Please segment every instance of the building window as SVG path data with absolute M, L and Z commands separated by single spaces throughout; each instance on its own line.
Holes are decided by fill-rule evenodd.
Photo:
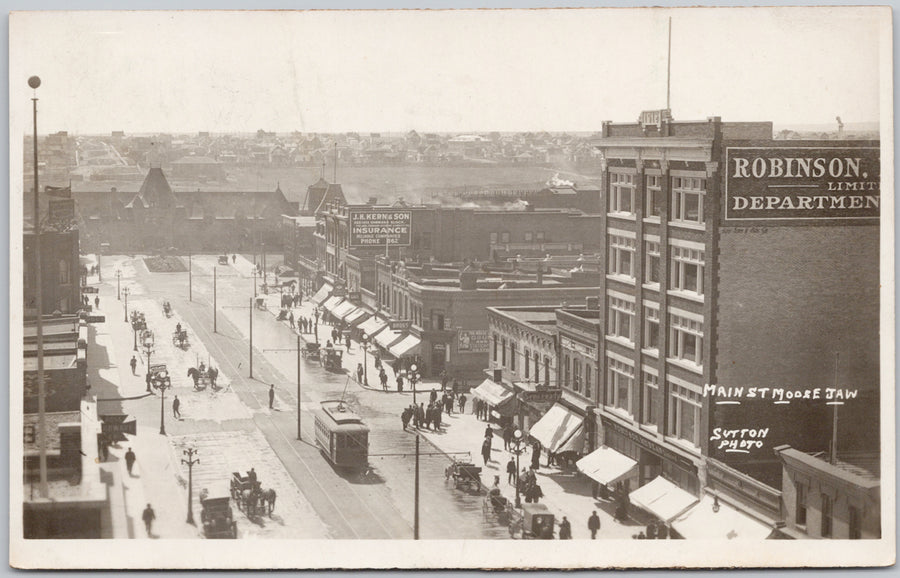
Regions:
M 544 241 L 545 237 L 544 231 L 536 231 L 535 234 L 535 239 L 540 242 Z
M 629 415 L 633 415 L 631 403 L 633 398 L 634 378 L 634 368 L 631 366 L 615 358 L 608 357 L 608 379 L 606 395 L 606 405 L 625 410 Z
M 659 324 L 659 309 L 646 306 L 644 308 L 645 317 L 643 343 L 643 349 L 659 350 L 659 333 L 660 329 Z
M 65 260 L 60 260 L 58 264 L 58 284 L 70 284 L 70 270 L 69 263 Z
M 677 246 L 673 246 L 671 261 L 672 270 L 671 277 L 671 285 L 673 289 L 690 292 L 703 296 L 703 276 L 705 261 L 705 253 L 701 250 Z
M 524 240 L 527 242 L 531 242 L 533 239 L 533 233 L 529 231 L 524 233 Z
M 662 177 L 657 175 L 645 175 L 646 190 L 645 213 L 645 217 L 658 219 L 662 216 L 663 200 L 662 191 L 661 187 Z
M 674 314 L 670 314 L 670 332 L 669 357 L 675 359 L 689 362 L 702 368 L 702 351 L 703 335 L 701 322 Z
M 539 353 L 535 351 L 533 359 L 534 363 L 534 380 L 536 383 L 540 381 L 540 358 Z
M 643 378 L 643 395 L 641 417 L 640 422 L 646 424 L 655 424 L 655 418 L 654 414 L 655 400 L 659 390 L 658 383 L 658 376 L 645 371 L 642 372 Z
M 510 345 L 510 371 L 515 372 L 516 370 L 516 366 L 517 344 L 511 340 Z
M 563 384 L 565 387 L 569 387 L 570 380 L 571 364 L 571 360 L 569 355 L 564 355 L 564 367 Z
M 861 519 L 859 510 L 856 506 L 848 506 L 848 539 L 861 539 Z
M 496 363 L 498 360 L 498 337 L 496 333 L 494 333 L 493 336 L 493 361 Z
M 610 253 L 609 273 L 634 278 L 633 264 L 634 260 L 635 244 L 635 240 L 630 238 L 616 235 L 610 235 L 609 249 Z
M 501 355 L 502 357 L 501 362 L 501 366 L 505 368 L 507 365 L 507 358 L 506 347 L 507 343 L 504 337 L 501 341 Z
M 795 483 L 796 499 L 796 508 L 795 521 L 796 525 L 805 526 L 807 522 L 807 490 L 806 486 L 800 483 Z
M 576 392 L 580 392 L 581 376 L 581 363 L 577 359 L 573 359 L 573 390 Z
M 545 356 L 544 359 L 544 383 L 549 386 L 550 384 L 550 358 Z
M 832 537 L 832 524 L 833 506 L 831 497 L 825 494 L 821 494 L 821 501 L 822 505 L 821 510 L 821 537 Z
M 608 335 L 623 338 L 631 342 L 634 340 L 633 331 L 633 321 L 635 309 L 634 303 L 625 300 L 617 297 L 609 296 L 609 302 L 608 325 Z
M 704 223 L 703 204 L 706 188 L 706 179 L 693 177 L 672 177 L 672 221 L 685 223 L 700 224 Z
M 523 356 L 524 362 L 524 377 L 527 381 L 530 376 L 530 354 L 529 350 L 525 347 Z
M 633 216 L 635 213 L 634 193 L 635 193 L 635 174 L 610 173 L 609 213 Z
M 498 233 L 494 232 L 490 232 L 490 244 L 492 245 L 497 244 L 498 240 Z
M 24 443 L 32 444 L 36 442 L 36 428 L 34 424 L 26 424 L 24 427 Z
M 501 243 L 509 243 L 510 241 L 510 233 L 508 232 L 502 232 L 501 235 Z
M 645 241 L 645 251 L 646 257 L 644 275 L 644 283 L 658 286 L 660 282 L 661 268 L 661 264 L 660 247 L 658 242 Z
M 699 448 L 700 443 L 699 434 L 699 426 L 701 405 L 700 394 L 685 387 L 668 381 L 669 397 L 668 435 L 688 442 Z
M 591 389 L 592 385 L 592 381 L 591 377 L 592 373 L 592 368 L 589 364 L 585 364 L 584 375 L 584 395 L 590 398 L 592 394 Z

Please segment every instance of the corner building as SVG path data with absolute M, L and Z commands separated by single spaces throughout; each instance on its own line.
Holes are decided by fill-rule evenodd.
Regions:
M 785 443 L 805 453 L 830 450 L 832 408 L 821 400 L 777 405 L 772 399 L 747 398 L 749 387 L 801 391 L 812 386 L 857 389 L 857 397 L 839 409 L 838 450 L 861 451 L 878 448 L 877 432 L 864 439 L 846 426 L 862 418 L 877 426 L 879 374 L 878 345 L 878 142 L 865 141 L 775 141 L 770 122 L 724 123 L 716 116 L 700 122 L 673 122 L 667 111 L 654 111 L 636 123 L 605 123 L 596 145 L 602 164 L 601 204 L 605 207 L 600 233 L 607 246 L 607 271 L 601 282 L 595 390 L 581 389 L 575 395 L 592 395 L 596 406 L 596 447 L 606 446 L 638 462 L 636 468 L 619 480 L 631 491 L 661 476 L 700 500 L 706 492 L 774 528 L 783 525 L 781 466 L 773 448 Z M 718 428 L 767 430 L 760 446 L 748 451 L 729 451 L 713 438 Z M 729 163 L 748 163 L 749 170 L 729 178 Z M 745 388 L 735 398 L 727 388 Z

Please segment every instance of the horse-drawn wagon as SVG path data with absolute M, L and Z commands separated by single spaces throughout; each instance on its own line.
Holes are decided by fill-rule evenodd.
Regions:
M 257 479 L 255 470 L 252 467 L 245 477 L 238 472 L 233 472 L 231 480 L 231 496 L 238 508 L 251 518 L 264 513 L 270 516 L 274 510 L 276 495 L 274 488 L 263 489 Z
M 225 491 L 211 496 L 208 490 L 204 489 L 200 494 L 201 514 L 201 521 L 205 537 L 215 539 L 219 538 L 232 539 L 237 538 L 237 524 L 233 519 L 229 493 Z
M 320 347 L 318 343 L 311 342 L 313 343 L 306 343 L 305 347 L 301 351 L 303 358 L 309 361 L 321 362 L 321 358 Z
M 321 350 L 321 361 L 322 365 L 327 371 L 340 372 L 342 368 L 342 364 L 343 350 L 333 347 L 326 347 Z
M 455 488 L 460 489 L 464 488 L 470 491 L 479 489 L 481 485 L 480 479 L 480 475 L 482 468 L 472 463 L 458 462 L 454 462 L 449 465 L 445 471 L 445 476 L 448 480 L 452 479 Z

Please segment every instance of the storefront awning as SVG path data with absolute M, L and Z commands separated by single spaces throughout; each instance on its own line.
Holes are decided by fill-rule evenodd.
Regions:
M 346 316 L 356 310 L 359 307 L 347 299 L 334 308 L 332 314 L 339 319 L 343 321 Z
M 552 406 L 545 415 L 532 426 L 529 435 L 539 441 L 545 449 L 552 453 L 558 453 L 579 433 L 583 425 L 583 418 L 562 405 L 557 403 Z
M 579 470 L 589 477 L 603 485 L 609 485 L 627 477 L 636 470 L 637 462 L 621 453 L 607 447 L 601 447 L 578 461 L 576 465 Z
M 376 315 L 363 322 L 359 327 L 360 331 L 366 334 L 370 339 L 388 326 L 387 321 L 382 318 L 380 318 Z
M 660 476 L 629 494 L 631 502 L 641 508 L 653 514 L 663 521 L 667 523 L 684 512 L 693 505 L 698 502 L 698 498 Z
M 514 393 L 501 385 L 489 379 L 485 379 L 478 387 L 472 390 L 472 394 L 493 406 L 497 407 L 512 399 Z
M 764 540 L 773 532 L 772 528 L 739 511 L 731 505 L 719 500 L 717 511 L 712 510 L 716 499 L 707 494 L 702 497 L 699 503 L 674 519 L 671 523 L 672 527 L 686 539 L 693 539 Z
M 406 355 L 414 355 L 420 343 L 420 339 L 414 335 L 408 333 L 402 340 L 396 343 L 389 348 L 389 352 L 394 356 L 398 358 L 402 357 Z
M 348 314 L 343 320 L 348 326 L 352 326 L 365 320 L 365 319 L 371 313 L 362 307 L 360 307 Z
M 375 342 L 384 349 L 389 351 L 389 347 L 404 337 L 404 332 L 393 330 L 387 328 L 380 332 L 375 337 Z
M 319 304 L 326 300 L 333 289 L 331 285 L 327 284 L 323 284 L 321 288 L 317 291 L 311 299 L 314 303 Z
M 343 297 L 333 296 L 323 302 L 322 305 L 323 308 L 330 313 L 332 313 L 338 304 L 342 301 Z

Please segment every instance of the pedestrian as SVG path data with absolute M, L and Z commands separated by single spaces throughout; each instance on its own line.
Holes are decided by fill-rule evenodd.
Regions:
M 466 413 L 465 412 L 465 408 L 467 399 L 465 394 L 461 394 L 458 401 L 459 407 L 459 412 L 462 414 Z
M 506 470 L 508 475 L 508 485 L 516 485 L 517 481 L 516 477 L 517 471 L 515 459 L 511 456 L 507 464 Z
M 172 406 L 173 410 L 173 414 L 174 418 L 179 419 L 181 418 L 180 409 L 180 401 L 177 395 L 175 395 Z
M 531 464 L 532 469 L 537 470 L 539 469 L 540 455 L 540 446 L 537 444 L 535 444 L 532 449 Z
M 293 311 L 289 311 L 289 324 L 292 330 L 295 328 L 295 320 L 294 316 Z
M 379 369 L 382 369 L 382 363 L 380 355 L 377 351 L 374 355 L 374 366 Z
M 473 414 L 477 417 L 475 418 L 480 420 L 480 406 L 481 400 L 477 397 L 476 396 L 473 400 Z
M 435 404 L 433 422 L 435 431 L 440 431 L 442 422 L 442 409 L 440 404 Z
M 669 530 L 667 525 L 663 522 L 659 520 L 657 527 L 656 535 L 657 539 L 668 539 L 669 534 Z
M 396 379 L 397 387 L 397 391 L 402 393 L 403 389 L 403 385 L 404 381 L 402 375 L 398 374 L 397 374 Z
M 424 402 L 420 402 L 419 406 L 416 409 L 416 429 L 420 428 L 424 425 L 425 417 L 425 413 Z
M 361 384 L 363 383 L 363 379 L 364 369 L 362 363 L 358 363 L 356 372 L 357 376 L 357 382 Z
M 434 412 L 433 405 L 430 405 L 425 409 L 424 424 L 425 429 L 429 429 L 433 419 L 433 414 Z
M 430 404 L 434 404 L 437 398 L 437 391 L 433 389 L 430 393 L 429 398 L 429 402 Z
M 125 459 L 127 470 L 130 477 L 132 473 L 133 466 L 136 460 L 136 456 L 131 447 L 129 447 L 125 455 Z
M 273 409 L 273 407 L 275 396 L 274 384 L 270 384 L 270 387 L 268 392 L 269 408 L 269 409 Z
M 596 511 L 593 511 L 588 521 L 588 528 L 591 533 L 591 539 L 596 539 L 597 533 L 601 526 L 600 520 L 598 516 Z
M 571 524 L 564 515 L 560 524 L 559 535 L 559 539 L 562 540 L 572 539 L 571 530 Z
M 351 345 L 351 338 L 349 333 L 348 332 L 345 336 L 345 344 L 347 351 L 350 351 Z
M 236 261 L 236 254 L 232 254 L 232 263 L 234 264 Z
M 657 529 L 656 522 L 655 520 L 648 523 L 646 527 L 645 533 L 646 539 L 656 539 L 657 535 Z
M 95 306 L 99 311 L 99 302 L 100 304 L 99 296 L 97 296 L 94 301 L 95 302 Z
M 444 411 L 449 414 L 452 413 L 452 396 L 448 393 L 444 393 L 442 397 L 443 407 L 444 405 Z
M 481 451 L 485 467 L 490 460 L 491 450 L 491 445 L 490 441 L 487 437 L 483 442 Z
M 511 424 L 509 424 L 504 428 L 503 433 L 504 449 L 509 451 L 509 449 L 513 435 L 513 428 Z
M 485 429 L 484 436 L 490 440 L 493 436 L 493 430 L 490 424 L 488 424 Z
M 379 377 L 381 385 L 384 391 L 387 391 L 387 384 L 388 380 L 387 375 L 384 371 L 383 369 L 379 372 Z
M 130 365 L 132 370 L 133 375 L 136 375 L 136 369 L 137 361 L 135 356 L 133 355 L 130 361 Z
M 446 390 L 446 387 L 449 379 L 446 370 L 443 370 L 440 375 L 442 390 Z
M 404 431 L 406 431 L 408 427 L 410 421 L 414 412 L 411 407 L 407 406 L 401 414 L 401 419 Z
M 155 519 L 155 513 L 150 504 L 148 503 L 146 508 L 144 510 L 142 516 L 145 526 L 148 537 L 152 535 L 151 532 L 152 524 Z

